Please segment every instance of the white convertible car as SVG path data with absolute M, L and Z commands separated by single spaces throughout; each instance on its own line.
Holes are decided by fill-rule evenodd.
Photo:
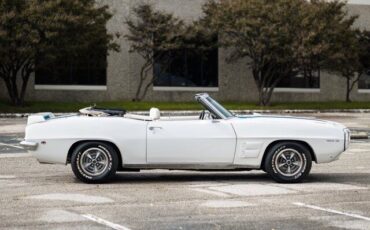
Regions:
M 333 122 L 306 118 L 275 116 L 255 114 L 244 116 L 235 115 L 223 107 L 207 94 L 198 94 L 194 97 L 205 108 L 199 117 L 161 117 L 159 109 L 151 108 L 149 116 L 129 114 L 124 111 L 89 108 L 81 110 L 81 114 L 72 116 L 56 117 L 51 113 L 36 114 L 29 117 L 25 138 L 21 145 L 25 148 L 42 163 L 71 164 L 73 171 L 77 178 L 87 183 L 100 182 L 106 181 L 118 171 L 138 171 L 142 169 L 216 170 L 243 170 L 260 169 L 265 171 L 275 180 L 279 182 L 299 182 L 309 174 L 313 160 L 317 163 L 327 163 L 338 159 L 341 154 L 348 148 L 350 140 L 350 132 L 345 126 Z

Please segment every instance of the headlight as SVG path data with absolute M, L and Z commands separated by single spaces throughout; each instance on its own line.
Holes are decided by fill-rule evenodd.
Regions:
M 347 150 L 349 146 L 351 138 L 351 133 L 349 129 L 344 129 L 344 150 Z

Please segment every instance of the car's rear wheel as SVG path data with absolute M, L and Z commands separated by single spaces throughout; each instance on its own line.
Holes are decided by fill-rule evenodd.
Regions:
M 101 142 L 84 142 L 76 147 L 72 153 L 71 162 L 72 169 L 76 177 L 82 181 L 86 183 L 99 183 L 104 182 L 110 179 L 115 174 L 118 167 L 118 158 L 117 153 L 113 147 L 109 144 Z
M 269 175 L 276 181 L 282 183 L 294 183 L 301 182 L 309 173 L 311 169 L 312 165 L 312 158 L 309 149 L 303 145 L 299 143 L 293 142 L 281 142 L 274 145 L 267 153 L 266 158 L 264 164 L 264 168 Z

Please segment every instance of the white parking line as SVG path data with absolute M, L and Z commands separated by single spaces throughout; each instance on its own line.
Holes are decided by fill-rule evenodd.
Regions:
M 1 146 L 14 147 L 12 148 L 25 149 L 22 147 L 18 146 L 4 143 L 0 143 Z
M 16 177 L 17 176 L 11 175 L 0 175 L 0 179 L 15 179 Z
M 28 153 L 0 153 L 0 158 L 22 158 L 31 157 L 32 155 Z
M 362 216 L 357 214 L 349 213 L 344 212 L 331 209 L 324 208 L 312 205 L 310 205 L 298 202 L 296 202 L 292 204 L 299 206 L 323 211 L 336 214 L 343 215 L 351 217 L 368 221 L 370 221 L 370 218 L 368 217 Z
M 222 197 L 230 197 L 230 195 L 229 194 L 217 191 L 213 191 L 205 188 L 192 188 L 191 190 L 199 192 L 207 193 L 210 194 Z
M 200 205 L 203 206 L 213 208 L 238 208 L 242 207 L 257 206 L 254 204 L 242 201 L 234 200 L 209 200 L 205 202 Z
M 109 198 L 98 196 L 93 196 L 84 194 L 66 193 L 48 193 L 50 194 L 45 194 L 29 196 L 25 197 L 27 199 L 49 200 L 54 201 L 69 201 L 73 202 L 92 203 L 97 203 L 95 204 L 104 203 L 109 203 L 113 202 L 113 200 Z
M 84 214 L 82 216 L 90 220 L 95 222 L 106 226 L 116 230 L 130 230 L 130 229 L 121 225 L 116 224 L 103 219 L 90 214 Z

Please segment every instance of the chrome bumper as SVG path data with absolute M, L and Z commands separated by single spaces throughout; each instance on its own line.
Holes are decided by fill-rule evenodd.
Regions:
M 350 130 L 346 128 L 345 130 L 344 128 L 344 151 L 346 151 L 349 147 L 351 139 L 351 132 Z
M 34 142 L 27 141 L 24 141 L 20 142 L 20 144 L 23 148 L 27 150 L 34 151 L 37 149 L 38 143 Z

